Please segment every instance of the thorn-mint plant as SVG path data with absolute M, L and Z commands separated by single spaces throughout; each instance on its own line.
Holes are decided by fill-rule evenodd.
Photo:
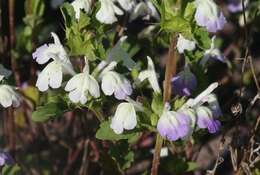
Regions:
M 19 124 L 21 130 L 29 123 L 31 133 L 27 137 L 33 140 L 38 136 L 36 130 L 40 129 L 44 136 L 43 142 L 54 143 L 63 147 L 68 153 L 68 162 L 63 169 L 58 165 L 52 165 L 58 170 L 48 170 L 43 168 L 51 166 L 45 162 L 36 165 L 42 169 L 39 174 L 54 174 L 58 172 L 66 174 L 87 174 L 95 172 L 90 166 L 94 164 L 99 168 L 98 173 L 103 174 L 134 174 L 140 161 L 148 161 L 149 165 L 142 169 L 138 173 L 155 175 L 168 173 L 173 174 L 183 174 L 196 169 L 197 165 L 192 156 L 193 149 L 205 136 L 213 138 L 222 132 L 223 136 L 230 125 L 225 117 L 229 115 L 219 100 L 218 91 L 230 77 L 226 77 L 222 79 L 211 79 L 210 63 L 215 62 L 226 65 L 231 70 L 231 61 L 227 59 L 228 55 L 216 43 L 217 39 L 224 40 L 219 34 L 224 30 L 229 20 L 222 8 L 223 3 L 212 0 L 96 0 L 51 1 L 51 4 L 60 4 L 58 13 L 59 27 L 45 29 L 40 27 L 49 24 L 45 16 L 47 4 L 42 0 L 25 0 L 25 16 L 23 20 L 23 27 L 17 31 L 17 38 L 16 47 L 5 56 L 15 55 L 15 63 L 21 55 L 25 54 L 25 60 L 30 62 L 30 76 L 20 78 L 23 83 L 19 86 L 14 83 L 13 75 L 17 75 L 22 68 L 12 67 L 10 71 L 0 64 L 0 104 L 7 117 L 15 117 L 8 125 L 7 130 Z M 252 8 L 249 1 L 227 1 L 227 9 L 232 13 L 243 13 L 247 38 L 249 33 L 245 17 L 245 8 Z M 7 152 L 1 151 L 0 164 L 3 174 L 20 172 L 13 159 Z M 44 154 L 39 153 L 37 161 L 41 162 L 41 158 L 52 157 L 43 144 Z M 9 135 L 7 139 L 14 148 L 16 137 Z M 248 47 L 245 52 L 247 59 L 253 59 Z M 25 162 L 34 162 L 35 157 L 25 157 Z M 251 72 L 258 87 L 254 69 L 251 63 Z M 249 61 L 245 60 L 242 67 L 241 76 L 243 80 L 245 64 Z M 243 96 L 241 83 L 239 102 Z M 33 88 L 31 92 L 26 91 L 28 87 Z M 1 33 L 0 44 L 4 43 Z M 166 168 L 169 164 L 175 168 Z M 18 113 L 16 108 L 23 111 Z M 57 132 L 62 135 L 56 137 Z M 55 156 L 60 156 L 60 151 Z M 30 114 L 29 118 L 24 116 Z M 21 157 L 19 152 L 17 157 Z M 2 55 L 2 46 L 0 51 Z

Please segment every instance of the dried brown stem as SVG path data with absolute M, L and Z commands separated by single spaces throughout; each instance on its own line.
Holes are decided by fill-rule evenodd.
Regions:
M 171 96 L 172 90 L 171 81 L 172 75 L 173 77 L 176 73 L 177 55 L 176 48 L 176 36 L 172 36 L 174 37 L 171 40 L 171 41 L 167 58 L 165 74 L 164 87 L 163 95 L 163 99 L 164 103 L 168 102 Z M 161 134 L 157 134 L 156 139 L 155 150 L 153 158 L 151 173 L 151 175 L 157 175 L 158 173 L 158 169 L 160 162 L 160 155 L 161 149 L 163 142 L 163 138 L 159 135 Z

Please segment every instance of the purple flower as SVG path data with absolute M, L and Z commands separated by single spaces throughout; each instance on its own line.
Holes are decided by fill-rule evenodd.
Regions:
M 2 166 L 6 164 L 6 165 L 10 165 L 14 164 L 14 160 L 13 159 L 8 153 L 1 151 L 0 154 L 0 166 Z
M 217 32 L 218 30 L 222 30 L 226 22 L 226 20 L 223 14 L 213 0 L 196 0 L 195 3 L 196 7 L 197 7 L 195 15 L 195 19 L 198 25 L 204 27 L 210 32 Z
M 188 107 L 194 109 L 196 114 L 197 122 L 196 122 L 199 128 L 207 128 L 210 133 L 215 133 L 219 130 L 220 126 L 220 122 L 217 119 L 218 117 L 222 115 L 222 114 L 216 95 L 212 93 L 214 89 L 218 87 L 218 83 L 212 83 L 208 88 L 201 93 L 194 99 L 189 99 L 184 105 L 181 109 L 185 110 L 186 112 Z
M 228 4 L 227 7 L 230 12 L 234 13 L 239 12 L 243 10 L 242 0 L 228 0 Z M 247 6 L 248 2 L 248 0 L 245 1 L 245 6 Z
M 169 111 L 168 109 L 165 109 L 159 120 L 157 125 L 157 129 L 162 137 L 164 137 L 171 141 L 174 141 L 184 137 L 189 133 L 190 127 L 190 120 L 188 116 L 182 113 L 173 111 Z
M 173 77 L 171 81 L 172 81 L 173 88 L 174 90 L 173 92 L 181 96 L 190 96 L 193 89 L 194 90 L 197 86 L 197 80 L 194 74 L 190 71 L 189 67 L 185 67 L 183 71 L 178 74 L 176 75 L 178 76 Z
M 196 113 L 196 111 L 192 108 L 188 107 L 185 103 L 177 112 L 184 114 L 188 117 L 189 117 L 189 129 L 188 133 L 185 137 L 184 139 L 187 138 L 189 138 L 192 134 L 195 128 L 197 118 Z
M 216 118 L 217 118 L 222 115 L 222 112 L 218 102 L 217 98 L 215 94 L 209 94 L 209 95 L 205 97 L 202 101 L 206 102 L 208 105 L 208 106 L 212 112 L 213 113 L 213 117 Z
M 197 117 L 197 124 L 199 128 L 204 128 L 202 129 L 207 128 L 209 132 L 210 133 L 215 133 L 219 130 L 220 126 L 221 125 L 219 121 L 214 118 L 213 113 L 210 108 L 203 106 L 201 106 L 196 109 L 198 119 Z

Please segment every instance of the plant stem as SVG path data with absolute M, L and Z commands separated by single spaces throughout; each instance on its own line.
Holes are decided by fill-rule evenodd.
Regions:
M 104 121 L 105 120 L 100 110 L 98 108 L 98 110 L 93 108 L 89 108 L 90 111 L 92 111 L 99 121 L 100 122 Z
M 9 40 L 10 54 L 11 64 L 12 70 L 14 74 L 15 80 L 17 86 L 20 86 L 20 76 L 18 70 L 17 72 L 17 67 L 16 58 L 13 57 L 13 53 L 12 52 L 15 47 L 15 19 L 14 14 L 15 0 L 9 0 L 8 2 L 8 6 L 9 24 Z
M 20 76 L 18 72 L 16 71 L 17 69 L 15 58 L 13 58 L 12 50 L 14 49 L 15 45 L 15 27 L 14 10 L 15 0 L 9 0 L 8 3 L 8 12 L 9 30 L 9 45 L 10 53 L 9 51 L 10 56 L 11 66 L 15 77 L 16 85 L 20 86 Z M 9 140 L 8 140 L 10 148 L 13 151 L 15 151 L 16 146 L 15 137 L 15 129 L 14 114 L 14 110 L 11 108 L 8 109 L 8 123 L 7 123 L 9 126 Z
M 176 42 L 177 38 L 176 35 L 174 35 L 171 40 L 170 46 L 169 48 L 167 60 L 166 64 L 165 75 L 164 85 L 163 98 L 164 103 L 168 102 L 171 96 L 172 92 L 171 79 L 176 73 L 177 56 L 178 56 L 175 48 L 176 46 Z M 158 133 L 156 137 L 155 151 L 154 153 L 152 167 L 151 171 L 151 175 L 157 175 L 158 173 L 158 167 L 160 163 L 160 154 L 163 142 L 163 138 L 161 137 L 159 133 Z

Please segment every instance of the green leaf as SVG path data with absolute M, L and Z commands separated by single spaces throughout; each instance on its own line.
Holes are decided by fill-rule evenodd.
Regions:
M 40 18 L 42 17 L 44 13 L 45 5 L 43 0 L 26 0 L 25 3 L 25 11 L 26 15 L 23 19 L 25 23 L 26 24 L 33 28 L 37 25 L 41 23 L 42 19 Z
M 154 113 L 158 115 L 159 116 L 162 114 L 164 107 L 162 95 L 158 93 L 154 93 L 153 95 L 153 99 L 152 102 L 151 107 Z
M 177 175 L 181 175 L 186 173 L 185 172 L 196 170 L 197 166 L 195 162 L 189 162 L 180 157 L 174 157 L 170 156 L 172 157 L 167 157 L 165 158 L 161 161 L 162 169 L 171 174 L 173 173 Z M 173 165 L 175 166 L 172 166 Z
M 65 25 L 66 27 L 70 28 L 76 20 L 75 16 L 75 12 L 72 6 L 68 3 L 64 3 L 60 8 L 62 14 L 64 19 Z
M 127 132 L 125 131 L 124 133 L 120 134 L 113 133 L 115 132 L 110 128 L 110 121 L 105 121 L 100 124 L 100 128 L 98 130 L 96 134 L 96 138 L 100 139 L 101 140 L 116 140 L 114 141 L 125 139 L 129 139 L 135 136 L 137 136 L 135 135 L 139 133 L 134 132 Z
M 130 148 L 129 144 L 126 142 L 120 142 L 119 144 L 115 145 L 114 146 L 110 148 L 109 153 L 112 158 L 116 161 L 120 169 L 120 170 L 124 170 L 128 168 L 130 168 L 131 164 L 134 160 L 134 153 Z
M 175 100 L 174 105 L 174 110 L 178 110 L 185 102 L 186 101 L 184 96 L 183 98 L 182 96 L 182 98 Z
M 192 38 L 192 29 L 190 23 L 190 22 L 179 16 L 175 16 L 168 20 L 167 20 L 161 23 L 161 28 L 166 31 L 171 32 L 181 33 L 184 37 L 189 39 Z
M 187 172 L 196 170 L 198 167 L 197 163 L 195 162 L 188 162 L 188 167 L 186 171 L 187 171 Z
M 204 51 L 198 50 L 194 51 L 196 52 L 192 51 L 185 51 L 185 58 L 189 60 L 189 62 L 199 62 L 204 55 Z
M 36 112 L 35 110 L 32 114 L 32 120 L 36 122 L 44 122 L 48 120 L 53 117 L 57 117 L 62 115 L 67 109 L 65 108 L 67 108 L 63 103 L 59 103 L 51 102 L 43 106 L 37 107 Z
M 72 6 L 68 3 L 64 3 L 64 4 L 61 8 L 61 12 L 62 12 L 65 24 L 67 44 L 69 48 L 70 52 L 70 55 L 75 56 L 85 56 L 90 60 L 95 60 L 96 58 L 95 52 L 96 50 L 101 51 L 102 48 L 99 46 L 95 48 L 94 44 L 93 33 L 89 32 L 88 28 L 91 23 L 91 18 L 83 13 L 81 11 L 80 18 L 78 21 L 75 17 L 75 12 Z
M 16 164 L 17 165 L 11 166 L 5 165 L 2 169 L 1 174 L 4 175 L 22 175 L 22 171 L 20 167 Z
M 83 37 L 79 34 L 72 34 L 72 33 L 68 36 L 67 45 L 69 46 L 70 50 L 70 54 L 73 56 L 80 56 L 84 55 L 90 60 L 95 60 L 96 58 L 95 54 L 94 53 L 94 48 L 91 42 L 90 37 L 87 33 L 85 36 L 86 37 Z
M 207 30 L 201 27 L 196 27 L 194 31 L 193 35 L 196 40 L 198 45 L 202 48 L 205 49 L 209 49 L 211 44 L 211 40 L 209 36 L 209 33 L 206 31 Z
M 124 43 L 126 39 L 126 37 L 122 38 L 121 38 L 113 48 L 108 52 L 108 56 L 107 56 L 108 61 L 111 61 L 122 62 L 123 66 L 127 67 L 130 71 L 131 70 L 137 66 L 135 62 L 136 61 L 133 61 L 128 53 L 123 49 Z
M 151 116 L 151 122 L 152 126 L 156 126 L 159 119 L 158 115 L 157 115 L 153 113 Z
M 25 6 L 25 10 L 26 14 L 32 14 L 38 16 L 42 16 L 44 12 L 45 7 L 44 2 L 43 0 L 26 0 L 24 6 Z
M 90 19 L 91 21 L 90 17 L 89 17 L 85 14 L 82 12 L 80 14 L 80 18 L 78 22 L 78 30 L 80 31 L 85 28 L 90 24 Z
M 190 21 L 192 21 L 194 17 L 194 14 L 196 9 L 194 5 L 195 4 L 190 2 L 188 3 L 187 4 L 184 12 L 184 16 L 183 14 L 185 20 Z

